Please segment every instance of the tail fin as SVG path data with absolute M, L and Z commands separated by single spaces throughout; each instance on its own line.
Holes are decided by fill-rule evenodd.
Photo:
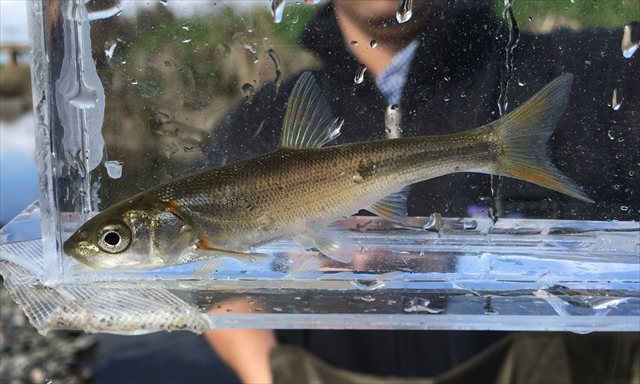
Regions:
M 496 174 L 512 177 L 527 181 L 565 194 L 586 202 L 593 202 L 576 183 L 553 166 L 545 151 L 545 144 L 552 134 L 559 118 L 565 111 L 569 97 L 573 80 L 573 74 L 567 73 L 556 78 L 548 84 L 525 103 L 511 113 L 493 123 L 493 127 L 501 136 L 504 141 L 505 149 L 504 157 L 496 164 L 494 170 Z

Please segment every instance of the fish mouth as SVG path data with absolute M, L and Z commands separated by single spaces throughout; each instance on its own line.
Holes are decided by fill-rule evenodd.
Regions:
M 89 248 L 84 241 L 77 242 L 73 240 L 73 236 L 63 243 L 63 249 L 64 253 L 73 258 L 94 269 L 98 268 L 98 264 L 88 258 L 87 255 L 78 250 L 88 250 Z M 75 247 L 73 243 L 77 244 Z

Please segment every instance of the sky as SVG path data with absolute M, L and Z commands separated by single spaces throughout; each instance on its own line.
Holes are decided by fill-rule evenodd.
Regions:
M 0 0 L 0 43 L 28 43 L 27 15 L 27 0 Z

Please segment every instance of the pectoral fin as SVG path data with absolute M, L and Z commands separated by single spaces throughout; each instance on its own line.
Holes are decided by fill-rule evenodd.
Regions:
M 412 186 L 407 186 L 396 192 L 383 198 L 366 209 L 371 212 L 384 218 L 390 221 L 401 223 L 406 221 L 408 215 L 407 210 L 407 204 L 408 196 Z
M 234 258 L 248 264 L 257 265 L 265 264 L 273 259 L 272 255 L 261 253 L 256 253 L 242 252 L 219 249 L 214 246 L 209 238 L 203 238 L 196 243 L 196 248 L 202 251 L 206 251 L 208 255 L 215 256 L 226 256 Z

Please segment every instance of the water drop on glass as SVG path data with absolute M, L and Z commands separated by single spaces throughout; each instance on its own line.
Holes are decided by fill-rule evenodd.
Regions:
M 255 89 L 252 84 L 246 83 L 242 86 L 242 91 L 246 98 L 249 103 L 251 102 L 253 97 L 255 93 Z
M 396 18 L 399 24 L 400 23 L 404 23 L 410 20 L 412 16 L 412 4 L 413 0 L 401 0 L 398 8 L 396 14 Z
M 159 3 L 164 6 L 166 6 L 164 7 L 168 6 L 168 0 L 159 0 Z
M 377 41 L 375 40 L 371 40 L 369 46 L 370 49 L 372 49 L 376 48 L 377 44 Z
M 621 187 L 620 186 L 619 184 L 615 184 L 613 187 L 614 190 L 617 190 Z
M 123 63 L 123 65 L 127 63 L 127 61 L 126 60 L 122 60 L 121 63 L 122 65 Z
M 521 88 L 522 87 L 526 85 L 526 82 L 520 79 L 518 80 L 518 84 Z
M 364 80 L 364 76 L 367 69 L 367 68 L 365 65 L 361 64 L 358 68 L 354 77 L 354 83 L 357 84 L 361 84 Z
M 111 43 L 110 46 L 108 42 L 107 44 L 106 42 L 105 47 L 106 47 L 105 52 L 107 59 L 111 59 L 113 56 L 117 43 Z M 109 45 L 107 49 L 106 45 Z
M 629 211 L 629 207 L 627 206 L 622 206 L 621 205 L 620 210 L 625 212 Z
M 618 88 L 614 88 L 613 95 L 611 104 L 612 108 L 616 111 L 620 109 L 623 99 L 622 92 Z
M 629 171 L 629 176 L 632 177 L 634 176 L 635 172 L 633 171 Z
M 272 0 L 271 11 L 272 9 L 272 19 L 274 23 L 279 23 L 282 21 L 283 13 L 285 6 L 285 0 Z
M 182 29 L 188 31 L 189 29 L 189 27 L 187 26 L 182 26 Z
M 532 22 L 534 20 L 532 19 L 534 18 L 530 17 L 528 18 L 529 22 Z
M 186 39 L 181 41 L 184 43 L 188 43 L 191 42 L 191 39 Z
M 607 133 L 607 134 L 610 139 L 610 140 L 614 140 L 615 138 L 614 134 L 612 130 L 609 130 Z
M 131 82 L 132 85 L 137 85 L 138 83 L 139 82 L 135 79 L 132 79 Z
M 630 59 L 634 54 L 638 48 L 640 44 L 640 22 L 634 21 L 624 27 L 622 43 L 621 44 L 621 48 L 624 58 Z
M 122 169 L 123 163 L 122 163 L 118 161 L 107 161 L 104 165 L 107 171 L 108 176 L 113 179 L 119 179 L 122 175 Z

